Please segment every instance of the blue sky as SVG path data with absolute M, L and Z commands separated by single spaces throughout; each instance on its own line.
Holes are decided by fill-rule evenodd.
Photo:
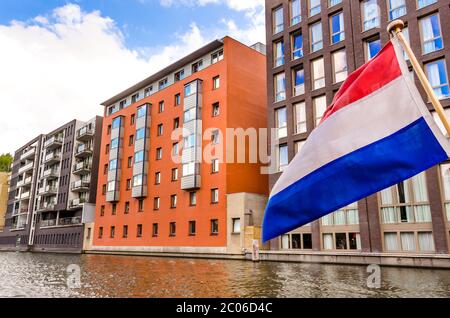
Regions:
M 12 152 L 39 134 L 48 132 L 75 118 L 84 121 L 104 113 L 100 103 L 215 39 L 228 35 L 248 45 L 265 41 L 264 0 L 74 0 L 70 1 L 52 0 L 0 0 L 0 9 L 0 95 L 2 99 L 2 115 L 0 121 L 2 132 L 0 139 L 0 153 Z M 20 126 L 9 118 L 21 118 Z

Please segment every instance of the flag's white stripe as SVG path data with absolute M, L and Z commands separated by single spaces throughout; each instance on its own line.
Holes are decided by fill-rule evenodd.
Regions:
M 273 196 L 288 186 L 324 165 L 356 150 L 386 137 L 407 126 L 422 116 L 413 99 L 405 81 L 405 76 L 401 76 L 395 80 L 369 95 L 345 107 L 334 113 L 312 132 L 301 151 L 292 161 L 276 183 L 271 194 Z

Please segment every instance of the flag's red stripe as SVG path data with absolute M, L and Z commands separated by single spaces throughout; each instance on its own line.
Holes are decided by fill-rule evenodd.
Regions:
M 351 74 L 343 84 L 335 96 L 332 104 L 323 115 L 322 122 L 332 115 L 332 114 L 348 105 L 357 101 L 369 95 L 397 78 L 401 75 L 401 71 L 392 42 L 389 42 L 379 53 L 379 54 Z

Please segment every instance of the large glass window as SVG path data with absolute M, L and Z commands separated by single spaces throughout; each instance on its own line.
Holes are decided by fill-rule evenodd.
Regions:
M 140 151 L 135 153 L 135 158 L 134 162 L 137 163 L 144 161 L 144 151 Z
M 196 119 L 196 108 L 190 108 L 184 112 L 184 123 L 186 123 L 188 122 Z
M 343 12 L 334 15 L 330 17 L 331 35 L 331 44 L 334 44 L 344 40 L 345 39 L 344 24 L 344 19 Z
M 110 160 L 109 165 L 109 170 L 111 170 L 109 171 L 116 170 L 118 165 L 118 160 L 116 159 L 112 159 L 114 160 Z
M 285 59 L 284 50 L 284 44 L 283 40 L 279 41 L 274 44 L 274 67 L 278 67 L 279 66 L 284 65 L 284 57 Z
M 419 23 L 420 27 L 421 38 L 423 54 L 426 54 L 443 48 L 443 42 L 440 24 L 438 13 L 422 18 Z
M 317 97 L 313 99 L 313 103 L 315 119 L 315 124 L 317 127 L 320 123 L 325 112 L 327 108 L 326 97 L 324 94 L 323 96 Z
M 356 201 L 355 203 L 349 205 L 325 216 L 321 218 L 321 222 L 323 226 L 349 225 L 354 225 L 359 224 L 358 205 Z
M 389 12 L 389 18 L 390 20 L 394 20 L 402 16 L 406 15 L 407 11 L 406 12 L 406 7 L 405 0 L 388 0 Z
M 342 0 L 329 0 L 329 7 L 331 7 L 338 4 L 342 3 Z
M 297 24 L 301 22 L 301 5 L 300 0 L 291 0 L 290 10 L 291 14 L 291 25 L 293 25 Z
M 321 11 L 321 0 L 309 0 L 309 6 L 310 16 L 313 16 L 320 13 Z
M 367 61 L 372 59 L 375 55 L 379 53 L 381 49 L 381 40 L 379 39 L 373 39 L 365 42 L 366 59 Z
M 141 128 L 137 130 L 136 133 L 136 140 L 140 140 L 145 138 L 145 128 Z
M 303 47 L 302 34 L 300 33 L 294 33 L 292 37 L 292 59 L 294 60 L 303 57 Z
M 288 147 L 285 143 L 284 145 L 280 145 L 278 149 L 278 170 L 280 171 L 284 171 L 287 167 L 289 163 L 288 154 Z
M 323 23 L 319 22 L 312 25 L 311 25 L 310 29 L 311 47 L 311 51 L 314 52 L 319 50 L 323 48 L 323 39 L 322 28 L 322 24 Z
M 144 175 L 140 174 L 133 177 L 133 187 L 142 186 L 143 184 L 143 176 Z
M 366 0 L 361 3 L 362 19 L 364 20 L 362 21 L 363 25 L 363 31 L 366 31 L 380 26 L 380 14 L 378 5 L 377 0 Z
M 419 9 L 435 3 L 438 1 L 436 0 L 417 0 L 418 7 Z
M 307 132 L 306 111 L 305 102 L 300 102 L 302 103 L 298 103 L 293 106 L 294 107 L 295 127 L 295 132 L 296 134 L 303 133 Z
M 428 79 L 435 93 L 439 99 L 449 98 L 450 96 L 448 77 L 446 64 L 444 58 L 430 63 L 425 64 Z
M 287 124 L 286 107 L 282 107 L 284 108 L 280 108 L 275 111 L 276 119 L 277 136 L 278 138 L 282 138 L 287 136 Z
M 140 106 L 142 107 L 138 107 L 137 113 L 137 117 L 140 118 L 146 116 L 146 108 L 147 110 L 146 106 Z
M 275 75 L 274 79 L 275 97 L 275 102 L 277 102 L 282 101 L 286 99 L 286 89 L 285 76 L 285 72 Z
M 284 27 L 283 18 L 284 20 L 283 13 L 283 8 L 284 7 L 280 6 L 273 11 L 273 33 L 276 34 L 283 31 Z
M 320 58 L 313 61 L 312 62 L 312 82 L 313 90 L 319 89 L 325 87 L 325 77 L 324 62 L 324 58 Z
M 386 224 L 395 223 L 415 223 L 431 222 L 431 215 L 430 206 L 428 200 L 428 194 L 425 176 L 425 172 L 423 172 L 390 188 L 385 189 L 380 192 L 381 209 L 382 223 Z
M 112 129 L 115 129 L 120 127 L 121 123 L 121 117 L 118 117 L 114 119 L 112 123 Z
M 191 135 L 184 137 L 183 148 L 186 149 L 193 148 L 195 145 L 196 137 L 195 139 L 195 134 L 191 134 Z
M 183 164 L 182 169 L 183 176 L 187 176 L 194 175 L 195 173 L 195 162 L 189 162 L 191 163 L 187 163 Z
M 110 149 L 114 149 L 118 148 L 119 144 L 119 138 L 115 138 L 111 140 Z
M 346 53 L 345 49 L 332 53 L 333 68 L 334 82 L 334 83 L 338 83 L 343 81 L 347 78 L 348 74 L 347 66 Z
M 192 83 L 186 85 L 184 91 L 185 97 L 187 97 L 196 93 L 197 91 L 197 84 L 196 82 L 192 82 Z
M 303 68 L 296 68 L 298 69 L 294 69 L 293 74 L 293 96 L 297 96 L 301 95 L 305 93 L 305 85 L 304 72 Z

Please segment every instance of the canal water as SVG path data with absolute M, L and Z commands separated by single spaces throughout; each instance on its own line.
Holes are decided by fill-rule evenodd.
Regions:
M 440 270 L 381 267 L 381 288 L 367 288 L 368 275 L 366 266 L 351 266 L 268 262 L 256 263 L 241 261 L 165 258 L 95 255 L 62 255 L 0 252 L 0 297 L 228 297 L 232 298 L 239 297 L 450 297 L 450 270 Z M 81 270 L 81 288 L 68 288 L 68 280 L 67 267 L 73 264 Z

